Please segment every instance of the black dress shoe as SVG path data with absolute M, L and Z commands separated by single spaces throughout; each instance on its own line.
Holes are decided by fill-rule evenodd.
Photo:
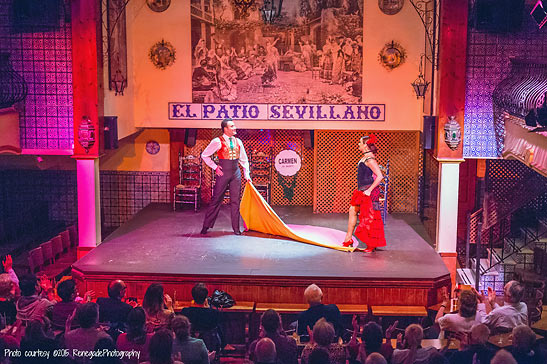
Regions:
M 207 234 L 208 230 L 208 229 L 207 227 L 203 227 L 200 233 L 200 234 L 204 235 Z
M 238 230 L 235 230 L 234 233 L 236 235 L 242 235 L 242 232 Z

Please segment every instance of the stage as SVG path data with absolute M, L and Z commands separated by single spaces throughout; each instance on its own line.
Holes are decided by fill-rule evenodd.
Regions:
M 423 237 L 425 233 L 416 215 L 389 215 L 386 227 L 387 246 L 371 254 L 360 252 L 349 253 L 302 243 L 252 231 L 238 237 L 232 233 L 228 207 L 223 205 L 214 228 L 206 235 L 200 235 L 205 208 L 195 214 L 191 209 L 173 212 L 169 204 L 151 204 L 111 234 L 102 243 L 73 265 L 73 275 L 82 279 L 87 290 L 94 289 L 98 297 L 107 295 L 106 286 L 111 279 L 123 279 L 127 284 L 129 297 L 142 298 L 148 285 L 157 281 L 163 283 L 166 291 L 178 301 L 191 301 L 190 291 L 195 282 L 203 281 L 211 288 L 226 290 L 238 301 L 293 303 L 304 302 L 303 291 L 309 283 L 317 283 L 324 291 L 324 301 L 333 303 L 391 305 L 413 305 L 428 306 L 437 303 L 441 287 L 450 285 L 449 273 L 440 257 Z M 311 207 L 274 207 L 277 214 L 288 224 L 310 225 L 338 229 L 343 239 L 347 223 L 347 214 L 313 214 Z

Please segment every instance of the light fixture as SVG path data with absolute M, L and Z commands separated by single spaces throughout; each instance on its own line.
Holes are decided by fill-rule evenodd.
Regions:
M 279 16 L 280 18 L 282 8 L 283 0 L 264 0 L 263 6 L 260 9 L 262 16 L 264 22 L 270 24 L 274 23 Z
M 127 81 L 122 75 L 120 70 L 117 70 L 114 76 L 111 80 L 110 83 L 111 81 L 110 89 L 115 91 L 115 96 L 120 95 L 124 96 L 123 95 L 124 90 L 127 86 Z
M 413 82 L 411 84 L 417 96 L 417 98 L 425 98 L 425 95 L 429 86 L 430 82 L 425 80 L 423 73 L 423 63 L 425 60 L 425 54 L 422 54 L 420 60 L 419 71 L 419 75 L 417 79 Z

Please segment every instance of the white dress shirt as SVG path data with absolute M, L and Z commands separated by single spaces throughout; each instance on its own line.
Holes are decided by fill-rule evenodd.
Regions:
M 202 153 L 201 155 L 204 161 L 208 166 L 216 171 L 217 165 L 210 157 L 220 149 L 222 145 L 220 137 L 217 137 L 212 140 Z M 234 136 L 233 137 L 238 144 L 240 150 L 239 163 L 243 168 L 244 174 L 245 179 L 250 180 L 250 173 L 249 162 L 248 157 L 245 151 L 242 141 Z M 228 144 L 230 142 L 230 138 L 225 133 L 221 137 L 223 137 Z
M 513 304 L 505 302 L 503 306 L 499 306 L 496 302 L 493 309 L 484 319 L 483 323 L 487 325 L 492 330 L 501 327 L 511 329 L 519 325 L 528 325 L 528 316 L 527 305 L 523 302 Z

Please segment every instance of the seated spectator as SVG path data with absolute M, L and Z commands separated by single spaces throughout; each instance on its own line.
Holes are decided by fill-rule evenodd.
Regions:
M 462 291 L 459 297 L 460 307 L 458 313 L 444 315 L 446 307 L 450 304 L 450 302 L 445 289 L 443 292 L 443 301 L 435 318 L 435 323 L 439 324 L 441 331 L 439 336 L 440 340 L 446 338 L 446 332 L 453 333 L 464 333 L 469 332 L 474 324 L 479 323 L 476 321 L 477 311 L 477 297 L 474 292 L 467 290 Z
M 372 353 L 379 353 L 384 359 L 390 360 L 393 353 L 393 349 L 390 342 L 392 333 L 395 329 L 399 321 L 394 321 L 396 322 L 386 330 L 386 342 L 382 343 L 384 337 L 381 326 L 375 322 L 369 322 L 364 326 L 362 334 L 362 345 L 360 345 L 359 356 L 360 362 L 364 362 Z
M 255 364 L 275 364 L 277 355 L 276 350 L 275 343 L 271 339 L 267 338 L 262 338 L 257 342 L 255 352 L 256 357 Z
M 170 322 L 174 315 L 173 302 L 169 295 L 164 294 L 163 286 L 159 283 L 153 283 L 146 290 L 143 301 L 143 305 L 146 315 L 146 324 L 147 332 L 153 332 L 161 328 L 166 328 L 169 326 Z
M 64 330 L 67 318 L 72 314 L 79 304 L 75 300 L 77 296 L 76 285 L 75 281 L 72 279 L 61 281 L 57 286 L 57 295 L 61 298 L 61 302 L 56 303 L 53 307 L 52 312 L 52 321 L 53 329 L 58 330 Z M 90 302 L 92 297 L 92 292 L 90 291 L 84 295 L 84 299 L 86 302 Z M 72 325 L 76 325 L 75 321 Z M 77 327 L 73 326 L 72 329 Z
M 333 304 L 326 305 L 322 303 L 323 294 L 320 288 L 316 284 L 311 284 L 304 292 L 304 296 L 309 306 L 308 310 L 301 313 L 298 318 L 298 329 L 297 331 L 298 335 L 303 335 L 307 333 L 308 327 L 311 329 L 319 319 L 323 317 L 335 327 L 336 336 L 340 336 L 342 329 L 340 312 L 337 306 Z
M 364 363 L 365 364 L 387 364 L 387 362 L 385 358 L 379 353 L 377 352 L 375 352 L 368 356 L 367 357 Z
M 17 311 L 15 301 L 15 291 L 16 287 L 9 274 L 3 273 L 5 274 L 0 274 L 0 315 L 6 318 L 5 325 L 11 325 L 15 322 L 16 316 Z
M 310 342 L 305 347 L 302 352 L 301 359 L 301 364 L 308 364 L 309 360 L 309 356 L 316 347 L 322 348 L 328 351 L 331 364 L 346 364 L 346 354 L 345 347 L 336 342 L 337 343 L 332 342 L 336 339 L 336 334 L 333 325 L 324 318 L 320 318 L 313 327 L 313 332 L 310 332 Z
M 209 364 L 209 354 L 203 340 L 191 337 L 190 332 L 190 322 L 188 318 L 178 314 L 171 322 L 171 326 L 175 334 L 175 339 L 173 343 L 173 354 L 178 357 L 177 354 L 180 355 L 180 359 L 183 363 L 198 364 Z
M 126 293 L 126 284 L 121 280 L 114 280 L 109 283 L 108 288 L 108 297 L 98 298 L 96 301 L 99 307 L 99 321 L 101 322 L 110 323 L 117 327 L 121 327 L 126 322 L 129 311 L 131 312 L 132 306 L 122 301 Z
M 7 254 L 9 255 L 6 255 L 2 262 L 2 263 L 4 270 L 4 274 L 8 274 L 8 275 L 16 288 L 19 286 L 19 280 L 17 275 L 13 269 L 13 261 L 11 255 Z
M 261 338 L 266 337 L 272 340 L 275 344 L 277 355 L 277 362 L 280 364 L 298 364 L 298 350 L 296 342 L 293 338 L 286 335 L 281 326 L 281 319 L 278 313 L 274 309 L 270 309 L 262 314 L 261 321 L 261 329 L 260 338 L 252 342 L 249 348 L 249 359 L 255 362 L 255 349 L 256 345 Z
M 150 341 L 149 352 L 150 361 L 143 363 L 147 364 L 184 364 L 178 360 L 173 360 L 172 355 L 173 351 L 173 339 L 172 332 L 166 329 L 160 329 L 154 333 Z M 186 364 L 192 364 L 190 363 L 183 363 Z
M 17 302 L 16 307 L 17 311 L 16 318 L 21 321 L 22 325 L 25 326 L 33 320 L 43 321 L 44 317 L 51 317 L 51 312 L 55 302 L 49 300 L 40 296 L 41 288 L 35 275 L 26 275 L 21 278 L 19 283 L 21 292 L 21 296 Z
M 511 353 L 518 364 L 542 364 L 547 363 L 547 359 L 542 349 L 538 346 L 536 346 L 536 335 L 528 325 L 519 325 L 512 330 L 513 342 L 511 350 Z
M 491 364 L 517 364 L 517 362 L 512 355 L 512 354 L 507 351 L 502 349 L 497 352 L 494 356 L 491 361 Z
M 316 347 L 311 353 L 309 356 L 309 364 L 330 364 L 329 352 L 322 348 L 318 347 Z
M 435 347 L 421 348 L 421 342 L 423 338 L 423 330 L 421 326 L 417 324 L 412 324 L 406 327 L 403 345 L 402 344 L 403 349 L 395 349 L 392 356 L 391 361 L 392 364 L 401 364 L 403 363 L 408 364 L 412 363 L 419 364 L 424 364 L 428 363 L 430 356 L 438 350 Z M 401 334 L 398 337 L 398 348 L 401 343 Z
M 53 357 L 53 351 L 59 348 L 58 343 L 54 340 L 49 320 L 45 317 L 42 321 L 34 320 L 29 322 L 26 328 L 24 337 L 21 339 L 20 348 L 22 352 L 29 351 L 29 352 L 37 350 L 48 351 L 51 357 L 47 360 L 41 357 L 22 356 L 15 361 L 17 363 L 45 363 L 43 362 L 52 363 L 59 363 L 63 360 L 57 357 Z
M 193 333 L 198 333 L 199 337 L 204 341 L 209 351 L 214 351 L 219 352 L 222 346 L 222 339 L 219 324 L 221 319 L 219 311 L 209 307 L 207 300 L 208 294 L 208 289 L 204 283 L 197 283 L 192 289 L 191 293 L 193 298 L 192 306 L 181 309 L 180 313 L 188 318 L 191 324 Z
M 98 340 L 106 338 L 111 340 L 110 336 L 98 326 L 98 304 L 91 302 L 79 305 L 73 314 L 66 320 L 64 339 L 64 347 L 68 349 L 71 354 L 74 349 L 84 351 L 92 351 Z M 73 330 L 69 330 L 75 317 L 80 327 Z M 85 358 L 78 357 L 74 358 L 78 362 L 87 362 Z
M 109 352 L 114 352 L 116 349 L 116 347 L 111 339 L 104 338 L 99 340 L 98 340 L 94 347 L 94 351 L 101 352 L 105 350 Z M 121 364 L 122 360 L 118 357 L 114 356 L 105 355 L 103 356 L 96 356 L 91 360 L 93 364 Z
M 524 288 L 518 281 L 509 281 L 504 288 L 504 306 L 499 306 L 496 302 L 496 294 L 489 286 L 488 291 L 488 300 L 485 300 L 486 316 L 483 323 L 488 326 L 492 334 L 509 332 L 515 327 L 519 325 L 528 325 L 528 318 L 527 307 L 525 303 L 521 302 L 524 292 Z
M 453 353 L 450 357 L 450 364 L 473 364 L 474 362 L 477 364 L 489 364 L 495 352 L 487 346 L 489 335 L 490 337 L 490 331 L 486 325 L 482 324 L 475 324 L 471 329 L 470 333 L 464 336 L 465 339 L 460 341 L 460 351 Z
M 136 307 L 130 311 L 127 317 L 127 333 L 123 333 L 118 337 L 116 345 L 117 349 L 121 351 L 129 351 L 134 350 L 140 352 L 139 358 L 133 357 L 123 357 L 122 362 L 129 364 L 137 363 L 140 361 L 145 361 L 149 359 L 149 348 L 150 340 L 153 334 L 146 332 L 145 324 L 146 322 L 146 315 L 142 307 Z

